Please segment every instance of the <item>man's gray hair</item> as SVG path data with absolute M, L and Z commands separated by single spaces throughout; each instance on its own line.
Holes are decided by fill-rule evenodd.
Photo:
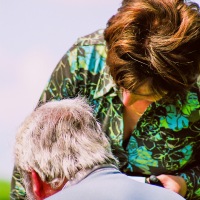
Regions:
M 52 187 L 56 187 L 62 184 L 65 178 L 71 180 L 76 177 L 77 172 L 81 173 L 98 165 L 107 164 L 112 164 L 117 165 L 118 162 L 111 152 L 110 144 L 104 133 L 103 133 L 99 123 L 98 123 L 93 115 L 91 107 L 87 104 L 85 99 L 78 97 L 76 98 L 49 102 L 39 107 L 27 117 L 20 127 L 16 135 L 16 141 L 14 150 L 16 166 L 23 172 L 30 172 L 32 169 L 36 171 L 43 181 L 50 183 Z

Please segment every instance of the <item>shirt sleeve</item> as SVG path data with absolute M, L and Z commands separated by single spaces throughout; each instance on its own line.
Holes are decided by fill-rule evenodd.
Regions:
M 74 97 L 78 92 L 77 90 L 79 89 L 77 85 L 77 70 L 76 71 L 72 69 L 77 69 L 77 49 L 74 45 L 66 54 L 65 54 L 56 67 L 53 72 L 40 98 L 39 103 L 44 103 L 53 100 L 60 100 L 66 98 Z
M 105 45 L 102 39 L 101 35 L 101 31 L 98 31 L 88 37 L 83 38 L 78 40 L 66 53 L 59 62 L 56 67 L 52 73 L 50 78 L 40 98 L 37 106 L 49 101 L 59 100 L 67 98 L 73 98 L 77 96 L 83 96 L 89 99 L 93 99 L 94 97 L 97 86 L 97 82 L 99 81 L 99 77 L 104 67 L 105 59 Z M 23 185 L 20 173 L 15 166 L 14 168 L 11 187 L 11 199 L 24 199 L 26 195 Z
M 185 170 L 181 172 L 176 174 L 176 175 L 180 176 L 186 181 L 187 187 L 187 192 L 185 198 L 189 200 L 189 199 L 196 200 L 200 200 L 200 164 L 199 162 L 194 164 L 193 165 L 193 166 L 188 169 Z
M 38 106 L 43 103 L 54 100 L 60 100 L 64 98 L 71 98 L 75 96 L 75 94 L 78 94 L 81 89 L 81 88 L 77 86 L 77 78 L 78 74 L 77 73 L 78 69 L 73 71 L 73 69 L 77 69 L 77 47 L 75 44 L 63 57 L 59 62 L 51 75 L 51 76 L 40 98 L 39 102 L 37 106 Z M 26 193 L 23 184 L 21 175 L 19 171 L 16 167 L 14 167 L 11 186 L 11 193 L 10 198 L 14 200 L 18 200 L 18 199 L 22 200 L 26 198 Z
M 194 92 L 198 95 L 195 99 L 194 93 L 190 93 L 191 95 L 189 96 L 191 108 L 186 110 L 190 111 L 193 107 L 193 112 L 190 113 L 189 120 L 191 125 L 188 129 L 188 135 L 187 137 L 189 141 L 191 136 L 193 142 L 192 142 L 194 147 L 193 150 L 194 158 L 193 160 L 194 162 L 186 167 L 183 171 L 179 171 L 177 175 L 181 176 L 186 181 L 187 187 L 186 199 L 199 200 L 200 200 L 200 164 L 199 155 L 200 147 L 199 143 L 200 139 L 200 116 L 199 97 L 200 99 L 199 92 L 199 86 L 194 88 Z M 193 99 L 193 101 L 190 100 Z

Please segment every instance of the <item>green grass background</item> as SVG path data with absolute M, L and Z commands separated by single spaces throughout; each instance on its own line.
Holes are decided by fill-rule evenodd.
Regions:
M 10 182 L 5 180 L 0 180 L 0 200 L 9 200 L 10 186 Z

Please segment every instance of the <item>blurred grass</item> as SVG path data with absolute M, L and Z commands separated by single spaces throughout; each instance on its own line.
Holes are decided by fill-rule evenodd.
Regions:
M 10 192 L 10 182 L 5 180 L 0 180 L 0 200 L 7 200 L 11 199 L 9 198 Z

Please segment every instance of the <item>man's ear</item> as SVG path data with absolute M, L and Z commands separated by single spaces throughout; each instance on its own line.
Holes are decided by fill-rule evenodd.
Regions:
M 66 183 L 67 181 L 67 180 L 66 178 L 62 185 L 60 186 L 59 187 L 55 189 L 51 187 L 51 185 L 41 180 L 40 176 L 33 170 L 32 169 L 31 174 L 32 184 L 33 192 L 36 198 L 36 200 L 42 200 L 56 193 L 62 189 Z
M 33 192 L 37 200 L 42 200 L 44 196 L 43 191 L 43 182 L 37 173 L 37 171 L 36 173 L 33 169 L 31 172 L 32 186 Z

